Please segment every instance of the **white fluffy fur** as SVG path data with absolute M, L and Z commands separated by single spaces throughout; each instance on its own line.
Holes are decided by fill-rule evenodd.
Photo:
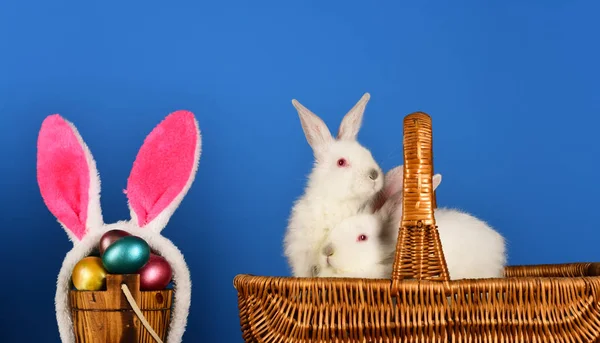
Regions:
M 193 170 L 185 187 L 172 203 L 151 222 L 151 227 L 139 228 L 135 219 L 128 221 L 121 221 L 111 224 L 104 224 L 100 204 L 100 182 L 94 158 L 82 138 L 73 124 L 67 121 L 84 150 L 89 169 L 90 177 L 89 200 L 86 226 L 87 230 L 86 234 L 80 242 L 58 219 L 75 246 L 65 256 L 58 276 L 55 302 L 56 318 L 62 343 L 75 343 L 73 326 L 68 299 L 68 295 L 72 270 L 78 261 L 90 254 L 97 245 L 102 235 L 106 232 L 113 229 L 120 229 L 142 238 L 148 243 L 150 247 L 166 259 L 172 267 L 173 273 L 174 297 L 171 320 L 166 343 L 180 343 L 186 328 L 188 315 L 191 302 L 191 282 L 189 269 L 182 254 L 172 242 L 160 234 L 162 230 L 190 187 L 198 167 L 201 149 L 201 138 L 197 122 L 196 127 L 198 133 Z
M 318 250 L 328 231 L 344 219 L 355 214 L 372 200 L 374 195 L 382 189 L 384 177 L 380 168 L 369 151 L 360 144 L 356 139 L 362 120 L 363 112 L 370 95 L 365 94 L 357 104 L 343 118 L 337 140 L 332 137 L 328 128 L 322 120 L 295 100 L 292 101 L 298 112 L 306 138 L 315 155 L 315 161 L 303 195 L 295 202 L 291 212 L 284 240 L 284 253 L 288 260 L 293 276 L 300 277 L 310 277 L 313 273 L 313 267 L 317 266 Z M 337 161 L 342 158 L 347 161 L 347 165 L 343 167 L 338 166 Z M 378 176 L 373 180 L 369 176 L 374 170 Z
M 504 274 L 504 268 L 507 262 L 505 243 L 504 237 L 496 231 L 485 222 L 461 210 L 442 208 L 437 208 L 434 213 L 444 254 L 451 279 L 501 278 Z
M 371 214 L 359 214 L 342 220 L 329 234 L 319 257 L 319 277 L 343 277 L 366 278 L 380 278 L 391 275 L 393 265 L 388 261 L 389 253 L 395 249 L 394 240 L 383 239 L 379 236 L 382 232 L 382 226 L 379 216 Z M 367 240 L 361 241 L 357 239 L 363 234 Z
M 325 246 L 331 246 L 329 253 L 334 252 L 327 261 L 326 248 L 321 253 L 319 266 L 321 270 L 319 277 L 349 277 L 386 279 L 391 277 L 393 262 L 398 235 L 399 222 L 402 214 L 401 199 L 401 191 L 389 198 L 380 210 L 373 214 L 360 214 L 346 219 L 333 229 Z M 485 222 L 469 214 L 459 210 L 443 208 L 437 208 L 434 213 L 442 247 L 451 279 L 501 278 L 504 274 L 504 268 L 507 262 L 505 243 L 505 239 Z M 435 189 L 441 182 L 441 174 L 433 176 L 432 183 Z M 357 242 L 356 237 L 362 234 L 368 235 L 369 240 L 365 242 Z

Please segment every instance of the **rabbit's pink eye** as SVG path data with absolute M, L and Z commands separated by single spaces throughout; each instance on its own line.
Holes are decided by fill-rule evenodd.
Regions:
M 362 234 L 358 236 L 357 239 L 358 242 L 365 241 L 367 240 L 367 236 L 363 234 Z
M 338 158 L 337 164 L 338 166 L 343 167 L 347 165 L 347 163 L 345 159 L 344 158 L 340 158 L 339 160 Z

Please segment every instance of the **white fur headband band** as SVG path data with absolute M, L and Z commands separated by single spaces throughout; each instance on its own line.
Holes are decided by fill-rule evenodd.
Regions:
M 141 237 L 170 263 L 173 271 L 174 297 L 171 321 L 166 343 L 180 343 L 185 330 L 191 299 L 191 283 L 189 270 L 183 256 L 175 245 L 160 234 L 189 189 L 195 177 L 201 152 L 201 138 L 199 126 L 192 112 L 178 111 L 170 114 L 147 136 L 137 155 L 127 182 L 126 194 L 132 219 L 111 224 L 104 224 L 100 202 L 100 180 L 92 154 L 74 126 L 57 114 L 49 116 L 43 122 L 38 136 L 37 171 L 38 184 L 45 204 L 67 233 L 74 246 L 66 255 L 58 276 L 55 300 L 56 314 L 61 340 L 65 343 L 75 343 L 73 325 L 68 300 L 71 273 L 76 263 L 91 253 L 104 233 L 117 228 Z

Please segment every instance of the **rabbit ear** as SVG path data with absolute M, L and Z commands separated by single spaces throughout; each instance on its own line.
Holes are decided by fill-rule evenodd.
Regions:
M 37 180 L 43 200 L 48 208 L 68 234 L 69 238 L 75 243 L 83 238 L 90 229 L 97 228 L 103 225 L 103 221 L 100 204 L 100 182 L 93 157 L 74 125 L 64 119 L 57 113 L 46 118 L 43 122 L 38 136 L 37 149 Z
M 382 195 L 380 199 L 383 203 L 380 207 L 375 209 L 376 213 L 385 224 L 384 228 L 387 232 L 396 235 L 399 228 L 402 215 L 403 175 L 403 166 L 398 166 L 389 171 L 386 175 L 385 181 L 385 185 Z M 432 179 L 432 182 L 434 189 L 441 183 L 441 174 L 435 174 Z
M 170 218 L 181 202 L 189 189 L 195 177 L 201 153 L 201 136 L 197 121 L 192 113 L 188 111 L 177 111 L 168 115 L 146 138 L 138 153 L 129 177 L 126 192 L 132 219 L 139 227 L 144 227 L 159 232 L 166 226 Z
M 403 165 L 395 167 L 388 171 L 385 176 L 383 189 L 379 192 L 375 199 L 374 208 L 373 206 L 374 211 L 379 210 L 389 198 L 391 196 L 401 191 L 403 187 Z
M 440 184 L 442 180 L 442 175 L 440 174 L 435 174 L 432 179 L 433 190 L 437 190 L 436 189 Z
M 402 215 L 402 199 L 403 191 L 397 191 L 388 198 L 380 209 L 376 212 L 384 224 L 383 227 L 384 232 L 386 232 L 395 235 L 397 234 L 399 229 Z
M 307 141 L 311 147 L 316 158 L 320 157 L 327 145 L 333 141 L 333 138 L 328 128 L 322 119 L 302 105 L 295 98 L 291 101 L 298 113 L 301 123 L 302 128 L 305 134 Z
M 362 124 L 362 120 L 365 109 L 370 97 L 370 93 L 365 93 L 361 98 L 355 105 L 344 117 L 340 125 L 338 132 L 337 138 L 343 140 L 356 140 L 359 130 Z

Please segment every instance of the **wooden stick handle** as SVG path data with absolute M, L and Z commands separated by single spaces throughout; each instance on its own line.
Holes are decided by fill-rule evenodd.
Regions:
M 154 330 L 143 314 L 126 283 L 122 283 L 121 286 L 123 293 L 132 309 L 144 327 L 154 339 L 158 343 L 164 343 L 159 336 Z
M 402 207 L 402 217 L 392 275 L 393 287 L 399 287 L 398 282 L 404 279 L 450 280 L 434 216 L 435 203 L 432 180 L 433 176 L 432 125 L 430 116 L 424 113 L 416 112 L 405 117 L 403 137 L 404 147 L 404 175 Z

